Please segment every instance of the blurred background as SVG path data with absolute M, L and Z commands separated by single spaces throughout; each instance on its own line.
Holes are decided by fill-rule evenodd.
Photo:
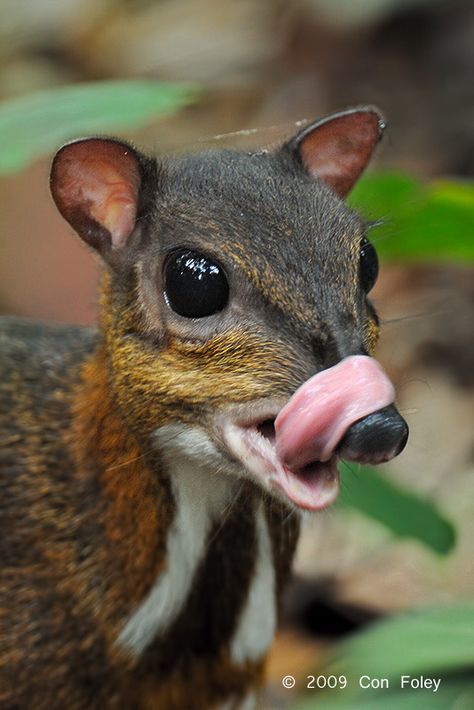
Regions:
M 302 693 L 308 674 L 323 672 L 335 652 L 350 653 L 350 642 L 377 628 L 379 619 L 405 620 L 404 612 L 432 608 L 445 611 L 464 609 L 459 628 L 474 628 L 469 606 L 474 590 L 473 544 L 474 540 L 474 272 L 473 268 L 474 216 L 472 184 L 474 161 L 474 4 L 469 0 L 34 0 L 0 0 L 0 135 L 4 125 L 4 163 L 0 180 L 0 312 L 55 322 L 93 323 L 96 316 L 97 263 L 58 215 L 47 190 L 50 157 L 64 139 L 95 132 L 124 136 L 150 151 L 165 153 L 215 146 L 255 147 L 276 145 L 295 131 L 295 122 L 361 103 L 377 104 L 387 116 L 389 129 L 369 175 L 351 199 L 368 217 L 385 223 L 370 234 L 382 257 L 381 276 L 372 296 L 384 324 L 378 356 L 397 386 L 399 407 L 411 426 L 408 449 L 374 480 L 353 470 L 341 505 L 308 520 L 303 533 L 281 631 L 269 662 L 268 708 L 311 707 L 318 702 L 319 690 Z M 123 123 L 98 123 L 55 117 L 55 91 L 85 83 L 144 79 L 176 84 L 191 82 L 199 90 L 192 98 Z M 7 152 L 24 144 L 34 145 L 27 158 L 9 160 Z M 284 689 L 280 680 L 286 673 L 296 676 L 295 689 Z M 398 643 L 399 657 L 410 654 L 402 629 Z M 359 707 L 347 692 L 341 694 L 340 707 Z M 457 658 L 460 673 L 472 661 L 473 638 L 469 659 Z M 422 634 L 418 639 L 422 654 L 433 642 Z M 363 502 L 350 488 L 367 485 Z M 432 672 L 443 670 L 442 656 Z M 430 669 L 428 659 L 418 670 Z M 446 628 L 455 622 L 447 615 Z

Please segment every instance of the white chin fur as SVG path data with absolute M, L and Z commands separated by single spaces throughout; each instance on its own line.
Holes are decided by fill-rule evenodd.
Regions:
M 164 454 L 165 458 L 183 458 L 191 460 L 204 467 L 209 466 L 213 468 L 220 468 L 224 462 L 222 456 L 206 433 L 202 430 L 193 426 L 180 423 L 174 423 L 157 428 L 154 433 L 153 436 L 155 446 Z
M 205 431 L 196 427 L 179 423 L 166 425 L 157 429 L 154 433 L 154 440 L 168 466 L 173 465 L 178 461 L 191 463 L 198 469 L 211 475 L 227 475 L 226 480 L 247 478 L 285 503 L 294 505 L 296 509 L 318 510 L 332 503 L 337 495 L 338 489 L 337 472 L 334 465 L 329 466 L 318 478 L 312 486 L 283 466 L 277 455 L 273 441 L 259 432 L 255 426 L 242 426 L 229 419 L 219 421 L 219 428 L 230 457 L 222 454 Z
M 214 472 L 250 479 L 265 489 L 270 491 L 272 472 L 278 464 L 278 460 L 272 446 L 261 436 L 254 429 L 246 429 L 228 422 L 222 428 L 225 443 L 235 460 L 231 460 L 220 452 L 206 432 L 202 429 L 181 423 L 170 424 L 156 429 L 153 436 L 155 447 L 159 449 L 167 463 L 179 460 L 192 461 L 197 467 L 210 470 Z M 258 455 L 252 456 L 248 446 L 244 446 L 242 439 L 242 433 L 248 433 L 250 438 L 255 431 L 255 446 L 263 446 L 264 456 Z M 265 458 L 270 461 L 265 465 Z
M 245 466 L 240 459 L 234 461 L 221 453 L 208 435 L 203 429 L 182 423 L 175 423 L 157 428 L 153 435 L 154 443 L 156 447 L 162 454 L 166 463 L 172 463 L 177 460 L 193 462 L 199 469 L 205 469 L 213 473 L 225 474 L 240 478 L 250 478 Z

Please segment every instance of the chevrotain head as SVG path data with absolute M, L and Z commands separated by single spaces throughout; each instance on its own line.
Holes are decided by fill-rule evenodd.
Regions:
M 389 459 L 403 449 L 408 428 L 392 404 L 393 388 L 379 365 L 370 356 L 378 335 L 377 318 L 367 296 L 377 277 L 377 256 L 366 235 L 367 224 L 342 202 L 366 166 L 385 125 L 376 108 L 362 107 L 335 114 L 309 125 L 278 150 L 249 153 L 218 151 L 165 160 L 146 157 L 127 144 L 108 138 L 86 138 L 68 144 L 59 150 L 52 165 L 51 190 L 58 209 L 85 242 L 100 254 L 106 266 L 102 300 L 102 326 L 112 391 L 122 415 L 139 438 L 159 447 L 165 458 L 191 458 L 197 464 L 253 479 L 264 488 L 302 508 L 318 509 L 335 499 L 338 488 L 336 462 L 338 455 L 358 461 L 378 462 Z

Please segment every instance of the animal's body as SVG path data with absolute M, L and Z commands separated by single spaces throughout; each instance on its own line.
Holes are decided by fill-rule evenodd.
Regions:
M 159 163 L 114 140 L 92 139 L 69 144 L 58 153 L 52 171 L 52 193 L 62 214 L 105 261 L 100 329 L 53 327 L 5 318 L 1 329 L 0 580 L 0 706 L 2 710 L 124 708 L 149 709 L 251 707 L 262 684 L 265 658 L 275 630 L 280 602 L 298 535 L 299 508 L 321 508 L 338 493 L 334 464 L 319 463 L 305 442 L 297 447 L 298 463 L 276 415 L 290 413 L 292 393 L 311 376 L 352 355 L 364 368 L 378 331 L 377 320 L 361 286 L 360 246 L 365 225 L 341 200 L 364 167 L 380 134 L 380 118 L 373 109 L 357 109 L 316 124 L 274 154 L 216 153 Z M 390 409 L 390 396 L 349 422 L 336 444 L 353 460 L 389 458 L 399 447 L 401 434 L 365 448 L 356 419 L 376 429 L 378 410 Z M 400 415 L 384 414 L 385 430 L 396 431 Z

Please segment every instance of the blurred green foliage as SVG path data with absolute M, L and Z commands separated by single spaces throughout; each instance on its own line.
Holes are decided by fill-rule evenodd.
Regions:
M 198 93 L 194 86 L 182 84 L 167 84 L 149 80 L 129 80 L 86 83 L 57 88 L 6 101 L 0 104 L 0 134 L 2 138 L 2 149 L 0 153 L 0 174 L 21 170 L 33 161 L 56 150 L 62 143 L 81 136 L 135 129 L 149 121 L 173 113 L 184 105 L 196 100 Z
M 341 467 L 342 484 L 338 504 L 348 508 L 354 508 L 387 527 L 395 536 L 414 538 L 438 554 L 446 554 L 453 548 L 456 536 L 454 527 L 436 507 L 433 503 L 398 485 L 376 469 L 367 466 L 345 463 Z
M 358 209 L 367 219 L 376 222 L 370 236 L 381 258 L 385 260 L 434 262 L 441 261 L 470 262 L 474 260 L 474 185 L 466 181 L 444 180 L 425 185 L 409 176 L 402 174 L 378 173 L 362 178 L 349 196 L 349 203 Z
M 339 710 L 412 710 L 432 710 L 437 708 L 463 710 L 469 710 L 474 707 L 474 685 L 472 673 L 474 669 L 474 602 L 464 602 L 456 605 L 412 611 L 382 622 L 338 645 L 326 664 L 315 671 L 315 676 L 342 675 L 347 676 L 347 687 L 342 690 L 309 691 L 305 698 L 296 706 L 297 710 L 313 710 L 320 708 Z M 417 677 L 442 678 L 438 690 L 401 688 L 402 675 Z M 376 689 L 360 687 L 359 680 L 363 675 L 375 679 L 388 678 L 389 688 Z

